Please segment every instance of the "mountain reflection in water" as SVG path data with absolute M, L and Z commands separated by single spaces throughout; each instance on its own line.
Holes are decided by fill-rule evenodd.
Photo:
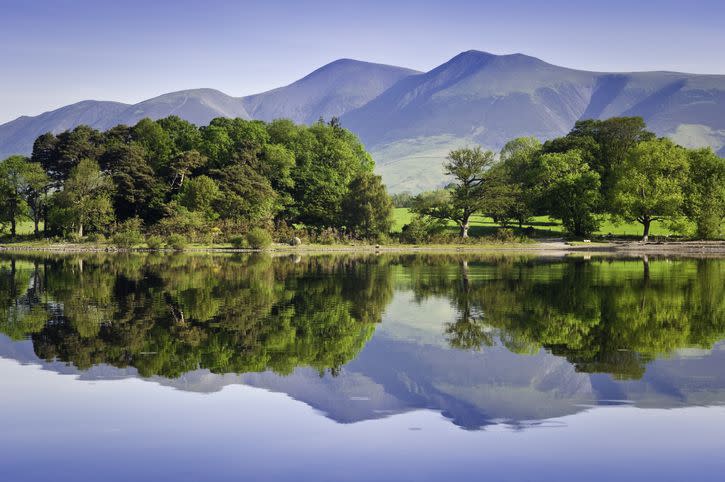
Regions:
M 340 422 L 355 422 L 423 408 L 437 410 L 461 427 L 473 429 L 501 421 L 522 428 L 549 418 L 580 412 L 593 405 L 629 403 L 648 408 L 725 404 L 725 324 L 725 259 L 599 259 L 461 255 L 339 256 L 298 257 L 179 255 L 0 255 L 0 264 L 0 356 L 89 379 L 140 377 L 183 390 L 213 392 L 231 384 L 246 384 L 289 394 Z

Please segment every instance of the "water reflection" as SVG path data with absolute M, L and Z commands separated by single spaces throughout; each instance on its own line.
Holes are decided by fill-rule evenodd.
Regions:
M 242 383 L 288 393 L 341 422 L 354 422 L 419 408 L 437 409 L 459 426 L 475 429 L 500 420 L 523 427 L 599 404 L 624 403 L 660 407 L 723 403 L 725 391 L 725 347 L 717 342 L 725 337 L 725 259 L 584 259 L 515 257 L 403 256 L 273 258 L 266 256 L 4 256 L 0 257 L 0 332 L 0 356 L 43 364 L 46 368 L 87 378 L 146 377 L 184 390 L 215 391 L 229 384 Z

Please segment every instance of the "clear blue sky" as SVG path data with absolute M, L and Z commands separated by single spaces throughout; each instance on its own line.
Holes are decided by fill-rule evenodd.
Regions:
M 475 49 L 498 53 L 523 52 L 562 66 L 601 71 L 663 70 L 725 74 L 725 0 L 654 1 L 610 0 L 597 2 L 560 0 L 536 1 L 512 0 L 496 2 L 459 0 L 257 1 L 185 0 L 163 1 L 143 0 L 0 0 L 0 123 L 24 114 L 32 115 L 86 98 L 135 102 L 169 91 L 200 87 L 212 87 L 231 95 L 246 95 L 289 83 L 328 62 L 343 57 L 393 64 L 427 71 L 463 50 Z

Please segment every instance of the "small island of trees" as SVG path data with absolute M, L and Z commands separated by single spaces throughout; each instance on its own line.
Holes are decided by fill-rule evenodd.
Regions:
M 0 228 L 7 230 L 11 239 L 18 239 L 18 223 L 32 221 L 34 237 L 111 243 L 123 247 L 137 246 L 182 248 L 188 241 L 205 244 L 230 243 L 236 247 L 265 247 L 273 241 L 286 242 L 301 237 L 310 242 L 326 243 L 357 240 L 415 243 L 468 238 L 473 215 L 491 216 L 504 233 L 518 225 L 519 235 L 532 217 L 546 215 L 560 220 L 567 235 L 586 238 L 596 232 L 602 219 L 640 223 L 645 242 L 654 221 L 665 222 L 674 231 L 702 239 L 722 238 L 725 215 L 725 161 L 709 149 L 687 149 L 647 131 L 644 121 L 637 117 L 579 121 L 568 135 L 542 143 L 534 138 L 518 138 L 507 143 L 498 155 L 478 147 L 457 149 L 449 153 L 442 178 L 452 181 L 444 188 L 419 194 L 389 195 L 380 177 L 374 174 L 374 162 L 356 136 L 342 127 L 337 119 L 306 126 L 282 119 L 271 122 L 218 118 L 202 128 L 173 116 L 158 120 L 143 119 L 134 126 L 119 125 L 102 132 L 83 125 L 56 135 L 47 132 L 36 139 L 31 157 L 13 156 L 0 162 Z M 396 235 L 391 233 L 393 206 L 409 208 L 415 217 Z M 444 234 L 451 223 L 457 225 L 458 235 Z

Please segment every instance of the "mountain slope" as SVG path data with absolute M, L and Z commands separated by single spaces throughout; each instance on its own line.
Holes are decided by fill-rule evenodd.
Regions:
M 313 123 L 321 116 L 327 119 L 334 116 L 338 116 L 363 105 L 376 97 L 401 79 L 420 72 L 400 67 L 364 62 L 348 59 L 341 59 L 324 66 L 290 85 L 259 94 L 243 98 L 244 104 L 253 118 L 269 121 L 279 118 L 288 118 L 298 123 Z
M 23 116 L 0 126 L 0 160 L 12 154 L 29 154 L 36 138 L 42 134 L 48 132 L 58 133 L 75 127 L 81 124 L 85 124 L 94 126 L 105 123 L 107 119 L 114 117 L 130 106 L 122 103 L 88 100 L 67 106 L 32 117 Z
M 172 115 L 176 115 L 199 126 L 206 125 L 215 117 L 238 117 L 246 119 L 250 118 L 240 99 L 229 96 L 217 90 L 211 89 L 195 89 L 175 92 L 159 96 L 139 103 L 129 107 L 113 118 L 109 118 L 103 127 L 108 128 L 118 124 L 132 125 L 144 118 L 158 119 Z
M 507 140 L 521 136 L 535 136 L 542 140 L 566 134 L 578 119 L 595 118 L 602 119 L 617 116 L 642 116 L 656 134 L 671 136 L 678 142 L 691 147 L 709 145 L 725 155 L 725 77 L 659 72 L 614 74 L 580 71 L 558 67 L 521 54 L 499 56 L 477 51 L 467 51 L 427 73 L 405 78 L 372 101 L 342 117 L 343 125 L 357 133 L 371 151 L 386 182 L 393 191 L 427 189 L 445 183 L 441 169 L 446 153 L 453 148 L 476 143 L 498 151 Z

